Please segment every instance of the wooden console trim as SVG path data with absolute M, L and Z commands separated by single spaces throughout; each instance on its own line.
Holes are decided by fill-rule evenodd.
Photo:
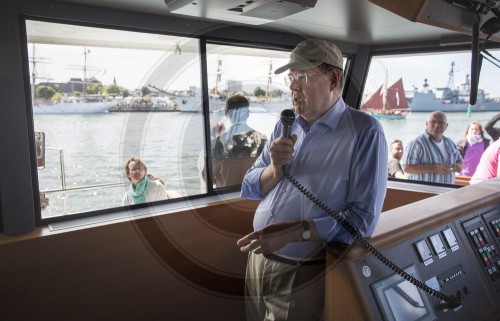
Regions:
M 432 227 L 448 223 L 467 213 L 473 212 L 492 204 L 500 203 L 500 178 L 496 178 L 479 184 L 471 185 L 446 193 L 429 198 L 384 212 L 381 217 L 375 232 L 369 240 L 371 244 L 380 249 L 384 248 L 397 243 L 401 241 L 418 235 Z M 366 251 L 356 244 L 346 258 L 352 258 L 367 255 Z

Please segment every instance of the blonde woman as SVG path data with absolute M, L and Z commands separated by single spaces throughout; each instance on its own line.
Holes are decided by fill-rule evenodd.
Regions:
M 152 175 L 147 173 L 147 166 L 138 156 L 133 156 L 125 162 L 124 167 L 126 177 L 131 181 L 130 187 L 125 194 L 122 201 L 122 205 L 129 205 L 146 203 L 174 198 L 180 196 L 177 192 L 167 192 L 164 187 L 164 182 L 159 178 L 157 178 Z

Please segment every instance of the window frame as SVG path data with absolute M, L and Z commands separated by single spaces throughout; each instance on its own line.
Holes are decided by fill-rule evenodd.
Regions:
M 183 17 L 172 16 L 167 19 L 163 16 L 114 10 L 71 3 L 62 3 L 55 7 L 49 2 L 35 5 L 27 5 L 14 8 L 3 14 L 9 22 L 16 24 L 8 39 L 4 42 L 7 47 L 16 47 L 13 52 L 1 56 L 15 59 L 13 67 L 9 67 L 9 71 L 22 70 L 22 81 L 24 88 L 24 106 L 32 104 L 27 99 L 30 90 L 26 86 L 30 79 L 27 47 L 25 19 L 29 19 L 49 22 L 75 24 L 92 27 L 199 38 L 200 43 L 202 86 L 206 78 L 206 64 L 203 68 L 203 53 L 207 53 L 202 48 L 207 43 L 236 44 L 244 46 L 261 46 L 266 49 L 273 49 L 289 51 L 306 36 L 284 32 L 262 30 L 258 28 L 220 24 Z M 27 148 L 15 148 L 14 157 L 22 162 L 14 167 L 15 172 L 30 168 L 31 186 L 24 180 L 15 184 L 19 191 L 2 192 L 4 206 L 0 227 L 6 234 L 32 230 L 37 226 L 50 223 L 51 219 L 41 219 L 38 192 L 38 181 L 34 157 L 34 133 L 33 118 L 26 111 L 32 107 L 26 107 L 26 110 L 17 111 L 8 120 L 19 127 L 13 133 L 27 135 Z M 369 62 L 373 55 L 380 55 L 448 51 L 459 49 L 467 50 L 471 47 L 467 44 L 443 46 L 435 42 L 416 42 L 404 44 L 371 46 L 360 45 L 353 43 L 338 43 L 348 61 L 344 75 L 346 79 L 343 96 L 345 101 L 354 108 L 359 109 L 367 75 Z M 58 217 L 55 221 L 63 221 L 115 212 L 115 208 L 95 212 Z M 238 188 L 223 189 L 214 191 L 208 182 L 207 195 L 216 195 L 237 190 Z M 17 96 L 22 91 L 19 79 L 15 78 L 12 86 Z M 500 44 L 488 42 L 486 49 L 499 48 Z M 17 97 L 8 101 L 18 105 L 21 100 Z M 185 197 L 185 199 L 200 199 L 206 195 Z M 208 108 L 205 96 L 203 102 L 204 114 Z M 20 201 L 13 198 L 22 198 L 25 202 L 19 207 Z M 21 59 L 14 55 L 21 52 Z M 206 123 L 204 131 L 210 130 Z M 135 205 L 139 208 L 150 205 Z M 17 143 L 25 141 L 22 139 L 17 139 Z M 29 158 L 29 166 L 24 162 Z M 205 148 L 209 146 L 206 139 Z M 25 124 L 20 124 L 21 118 Z M 205 114 L 204 121 L 208 120 Z M 240 31 L 251 31 L 246 33 Z M 7 159 L 3 164 L 7 164 Z
M 43 19 L 23 16 L 21 29 L 24 34 L 22 45 L 23 57 L 22 58 L 25 73 L 24 80 L 26 91 L 26 113 L 28 125 L 28 133 L 30 140 L 29 144 L 32 182 L 35 207 L 35 221 L 37 226 L 51 223 L 103 215 L 137 209 L 141 209 L 157 205 L 173 203 L 185 200 L 193 200 L 204 197 L 214 195 L 214 192 L 210 193 L 191 195 L 178 198 L 133 205 L 127 206 L 120 206 L 109 208 L 54 217 L 49 217 L 43 218 L 40 208 L 38 168 L 37 170 L 36 162 L 34 140 L 35 131 L 34 122 L 33 109 L 30 92 L 31 92 L 29 69 L 30 70 L 27 46 L 28 46 L 26 20 L 81 26 L 121 31 L 128 31 L 140 33 L 154 34 L 196 39 L 198 40 L 200 46 L 199 50 L 201 84 L 203 88 L 203 83 L 204 79 L 201 71 L 207 68 L 203 66 L 205 54 L 202 50 L 202 37 L 180 35 L 176 33 L 164 32 L 160 32 L 155 30 L 132 28 L 122 28 L 99 24 L 90 23 L 72 22 L 61 19 Z M 205 107 L 202 112 L 203 117 L 206 118 L 205 111 Z
M 462 41 L 455 44 L 446 45 L 442 45 L 438 43 L 423 43 L 412 46 L 408 46 L 408 44 L 388 45 L 377 46 L 372 48 L 363 83 L 360 92 L 360 99 L 356 109 L 360 110 L 361 106 L 361 98 L 363 95 L 371 64 L 376 57 L 384 57 L 410 55 L 450 54 L 462 52 L 466 52 L 471 50 L 471 44 L 464 44 Z M 388 182 L 394 182 L 396 186 L 400 183 L 402 183 L 407 186 L 414 185 L 416 190 L 421 190 L 425 191 L 425 186 L 429 186 L 430 191 L 438 190 L 442 188 L 451 190 L 465 187 L 465 185 L 439 183 L 431 182 L 419 181 L 400 179 L 393 177 L 388 177 Z M 500 43 L 490 41 L 485 44 L 485 49 L 500 49 Z
M 82 219 L 131 210 L 139 210 L 160 205 L 193 200 L 225 194 L 230 194 L 241 190 L 241 184 L 222 188 L 214 188 L 211 173 L 207 171 L 206 193 L 185 196 L 180 198 L 126 206 L 122 206 L 53 217 L 43 218 L 40 208 L 38 169 L 36 163 L 34 140 L 35 132 L 33 110 L 30 92 L 30 65 L 27 48 L 28 44 L 26 23 L 28 20 L 72 25 L 113 30 L 184 37 L 198 40 L 199 46 L 200 73 L 202 97 L 202 112 L 204 128 L 203 133 L 205 138 L 203 143 L 207 156 L 205 162 L 208 170 L 211 171 L 210 128 L 209 124 L 210 118 L 208 96 L 209 96 L 206 45 L 220 45 L 269 50 L 278 50 L 288 52 L 294 47 L 258 42 L 248 42 L 243 39 L 226 39 L 201 35 L 188 36 L 174 32 L 154 30 L 147 28 L 121 27 L 97 23 L 68 21 L 64 19 L 34 17 L 27 15 L 21 15 L 21 31 L 24 35 L 22 41 L 22 59 L 24 74 L 26 109 L 26 116 L 28 127 L 30 158 L 33 195 L 35 210 L 35 222 L 36 226 L 72 220 Z

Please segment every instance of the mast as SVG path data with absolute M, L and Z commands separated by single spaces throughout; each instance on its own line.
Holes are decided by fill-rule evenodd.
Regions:
M 428 93 L 429 91 L 428 86 L 429 88 L 428 80 L 426 77 L 424 80 L 423 89 L 423 93 Z
M 218 58 L 216 74 L 216 80 L 214 90 L 214 94 L 217 95 L 219 94 L 218 87 L 219 82 L 221 81 L 221 72 L 220 68 L 222 65 L 222 58 L 220 54 L 218 57 Z
M 377 62 L 381 65 L 384 70 L 385 76 L 382 93 L 382 110 L 384 113 L 387 106 L 387 93 L 388 73 L 388 69 L 386 65 L 382 62 L 377 60 Z
M 272 82 L 272 58 L 270 58 L 268 77 L 267 85 L 266 89 L 265 100 L 267 103 L 269 99 L 269 91 L 270 85 Z
M 89 54 L 91 52 L 89 48 L 88 51 L 86 47 L 84 47 L 84 58 L 83 75 L 83 97 L 87 96 L 86 95 L 86 86 L 87 80 L 86 82 L 87 66 L 87 54 Z
M 86 97 L 86 86 L 88 82 L 87 79 L 87 72 L 91 71 L 95 71 L 99 70 L 96 67 L 88 66 L 87 59 L 88 54 L 90 54 L 92 50 L 85 48 L 87 47 L 83 47 L 84 61 L 83 67 L 80 63 L 80 65 L 70 65 L 69 64 L 68 69 L 79 70 L 83 70 L 83 78 L 81 82 L 82 86 L 82 97 Z M 74 81 L 74 83 L 80 83 L 75 81 Z
M 45 58 L 40 58 L 36 57 L 36 47 L 35 43 L 32 43 L 32 55 L 30 61 L 32 63 L 31 82 L 31 99 L 33 104 L 35 104 L 35 100 L 36 82 L 39 78 L 40 79 L 48 80 L 48 78 L 40 77 L 38 77 L 37 67 L 37 63 L 49 63 L 50 61 L 49 59 Z
M 35 56 L 36 58 L 35 51 L 35 43 L 33 43 L 32 46 L 32 74 L 31 93 L 31 97 L 32 103 L 34 106 L 35 98 L 35 92 L 36 74 L 36 61 Z
M 384 68 L 385 72 L 384 90 L 383 91 L 383 111 L 384 113 L 387 105 L 387 91 L 388 75 L 388 71 L 387 67 L 383 64 L 382 64 Z
M 451 64 L 451 69 L 448 74 L 449 74 L 448 85 L 448 87 L 450 90 L 454 90 L 455 89 L 454 78 L 454 67 L 455 63 L 453 60 Z

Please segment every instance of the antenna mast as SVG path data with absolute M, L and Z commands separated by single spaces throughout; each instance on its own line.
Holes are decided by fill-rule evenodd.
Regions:
M 86 95 L 86 86 L 87 82 L 86 78 L 87 70 L 87 54 L 91 52 L 89 48 L 88 51 L 86 47 L 84 47 L 84 58 L 83 75 L 83 97 L 87 96 Z
M 382 105 L 383 111 L 385 111 L 387 103 L 387 93 L 388 75 L 388 69 L 386 65 L 382 62 L 377 60 L 377 62 L 381 65 L 384 70 L 385 76 L 382 93 Z
M 48 78 L 40 77 L 38 77 L 37 68 L 37 63 L 49 63 L 49 59 L 45 58 L 40 58 L 36 57 L 36 47 L 35 43 L 32 43 L 32 56 L 30 60 L 32 64 L 31 81 L 31 97 L 33 105 L 35 101 L 35 97 L 36 83 L 37 79 L 43 79 L 48 80 Z
M 265 98 L 266 103 L 269 99 L 269 89 L 270 85 L 272 82 L 272 58 L 270 58 L 268 78 L 266 91 Z
M 450 90 L 455 90 L 454 77 L 454 67 L 455 63 L 456 62 L 452 61 L 451 66 L 451 70 L 449 71 L 448 88 L 450 88 Z
M 216 80 L 214 90 L 214 94 L 217 95 L 219 94 L 218 87 L 218 85 L 221 80 L 221 72 L 220 68 L 222 65 L 222 58 L 219 54 L 218 58 L 216 74 Z

